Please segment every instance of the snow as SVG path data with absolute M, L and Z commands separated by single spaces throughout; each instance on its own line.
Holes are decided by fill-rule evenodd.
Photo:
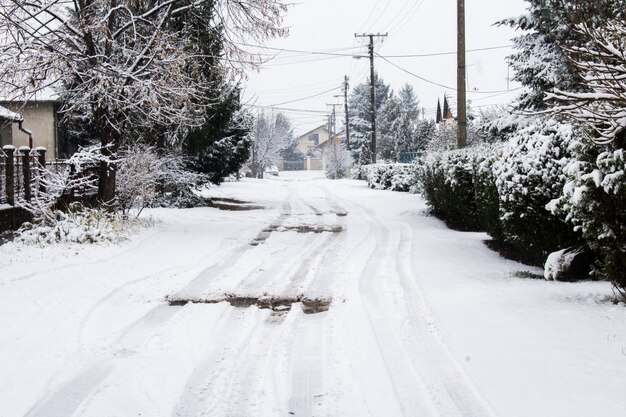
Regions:
M 0 119 L 4 119 L 12 121 L 19 121 L 23 120 L 22 116 L 19 114 L 11 111 L 1 106 L 0 107 Z
M 221 211 L 215 208 L 148 210 L 156 225 L 133 234 L 120 244 L 31 246 L 11 242 L 0 246 L 0 404 L 3 417 L 108 416 L 271 416 L 284 415 L 417 416 L 620 417 L 626 414 L 626 399 L 621 395 L 626 374 L 626 307 L 610 303 L 611 284 L 599 282 L 565 283 L 511 277 L 517 271 L 543 272 L 502 258 L 482 244 L 487 234 L 455 232 L 425 213 L 425 201 L 418 195 L 368 189 L 364 182 L 323 179 L 323 173 L 282 173 L 277 177 L 226 183 L 205 192 L 212 196 L 244 200 L 265 208 L 251 211 Z M 296 304 L 284 316 L 254 307 L 238 308 L 225 303 L 170 306 L 163 301 L 167 295 L 216 296 L 227 291 L 245 295 L 304 295 L 333 298 L 328 312 L 308 315 Z M 295 233 L 289 226 L 342 226 L 342 233 Z M 279 225 L 260 245 L 250 245 L 270 224 Z

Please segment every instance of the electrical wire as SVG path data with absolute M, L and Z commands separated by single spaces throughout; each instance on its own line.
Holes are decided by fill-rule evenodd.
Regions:
M 365 54 L 359 55 L 350 54 L 334 52 L 312 51 L 299 50 L 280 48 L 265 47 L 260 45 L 244 44 L 243 43 L 239 45 L 263 48 L 270 50 L 277 51 L 293 52 L 298 53 L 316 55 L 338 56 L 358 58 L 368 58 L 369 56 Z M 446 52 L 441 52 L 417 54 L 390 55 L 386 55 L 387 58 L 404 58 L 427 57 L 449 55 L 456 55 L 457 51 L 448 51 Z M 503 45 L 470 49 L 466 49 L 466 52 L 477 52 L 491 50 L 510 48 L 515 45 L 510 44 L 508 45 Z
M 385 57 L 376 53 L 376 55 L 393 66 L 402 71 L 406 73 L 427 83 L 451 90 L 456 90 L 456 87 L 453 87 L 438 83 L 434 81 L 427 79 L 399 66 L 391 61 Z M 511 91 L 515 91 L 520 89 L 523 87 L 519 87 L 519 88 L 507 90 L 483 91 L 475 91 L 467 90 L 466 93 L 483 94 L 488 94 L 501 93 Z
M 306 100 L 324 95 L 333 91 L 339 90 L 342 87 L 336 87 L 329 90 L 320 93 L 305 97 L 280 103 L 275 103 L 277 104 L 270 105 L 270 107 L 283 106 L 281 105 L 289 104 L 297 102 Z

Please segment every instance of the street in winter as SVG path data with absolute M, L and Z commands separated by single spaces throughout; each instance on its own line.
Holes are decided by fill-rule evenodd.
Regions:
M 427 213 L 423 199 L 415 195 L 368 189 L 361 181 L 331 181 L 315 175 L 297 173 L 264 180 L 244 180 L 207 191 L 219 204 L 219 208 L 159 209 L 150 212 L 157 224 L 119 245 L 91 247 L 77 253 L 63 247 L 26 249 L 5 245 L 0 247 L 3 274 L 0 303 L 2 384 L 0 398 L 5 416 L 53 417 L 72 416 L 321 416 L 621 416 L 626 409 L 620 393 L 626 373 L 626 316 L 623 306 L 605 302 L 613 296 L 610 283 L 558 283 L 518 277 L 543 271 L 501 258 L 484 245 L 487 234 L 455 232 Z
M 0 0 L 0 417 L 626 417 L 626 63 L 626 0 L 314 0 L 151 0 Z

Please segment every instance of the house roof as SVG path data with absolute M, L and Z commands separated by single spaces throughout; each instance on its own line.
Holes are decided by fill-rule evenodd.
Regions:
M 0 107 L 0 119 L 2 120 L 14 122 L 19 122 L 23 120 L 23 117 L 18 113 L 13 112 L 1 106 Z
M 31 94 L 15 95 L 7 96 L 9 95 L 0 95 L 0 102 L 5 103 L 21 103 L 44 102 L 57 102 L 61 101 L 59 95 L 50 87 L 46 87 L 36 92 Z
M 303 137 L 307 136 L 312 133 L 321 128 L 322 128 L 327 131 L 327 126 L 324 124 L 323 124 L 303 134 L 298 136 L 298 140 L 299 139 Z

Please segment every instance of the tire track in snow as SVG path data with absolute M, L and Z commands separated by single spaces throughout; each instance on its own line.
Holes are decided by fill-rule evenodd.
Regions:
M 25 415 L 25 417 L 71 417 L 76 410 L 93 392 L 105 379 L 109 375 L 113 369 L 113 364 L 104 361 L 95 364 L 84 370 L 77 375 L 67 381 L 57 389 L 47 394 L 32 407 Z
M 295 331 L 290 353 L 290 379 L 291 383 L 290 396 L 287 403 L 290 412 L 297 416 L 310 417 L 319 414 L 315 411 L 322 411 L 325 381 L 326 355 L 328 341 L 325 336 L 328 312 L 307 316 L 300 312 L 293 312 L 297 314 Z
M 427 362 L 432 366 L 432 373 L 431 378 L 435 381 L 435 376 L 439 374 L 439 378 L 430 385 L 440 384 L 441 388 L 455 405 L 459 416 L 486 417 L 494 417 L 496 413 L 479 391 L 468 376 L 441 337 L 433 315 L 423 292 L 417 282 L 412 263 L 412 249 L 413 235 L 411 229 L 403 225 L 397 225 L 402 231 L 403 238 L 397 250 L 397 270 L 400 281 L 405 306 L 409 316 L 409 322 L 413 327 L 415 333 L 423 336 L 419 342 L 424 353 L 424 357 L 431 359 Z
M 387 367 L 390 371 L 390 377 L 399 382 L 393 384 L 405 416 L 419 415 L 476 417 L 495 416 L 494 412 L 479 393 L 442 340 L 436 337 L 433 328 L 435 321 L 427 309 L 424 296 L 412 277 L 414 276 L 410 263 L 410 248 L 407 256 L 407 245 L 411 242 L 412 236 L 407 237 L 404 225 L 396 224 L 393 230 L 367 208 L 361 207 L 364 215 L 375 231 L 377 247 L 365 270 L 375 271 L 370 277 L 364 276 L 361 284 L 364 296 L 364 304 L 381 351 Z M 400 297 L 401 305 L 399 313 L 408 317 L 408 323 L 413 330 L 410 337 L 401 337 L 405 331 L 397 324 L 397 320 L 389 320 L 387 311 L 393 310 L 398 301 Z M 381 289 L 386 283 L 389 288 L 393 288 L 389 281 L 394 278 L 398 279 L 402 291 L 390 300 L 381 295 Z M 412 391 L 407 389 L 406 381 L 413 381 L 415 385 L 420 387 L 423 403 L 416 402 Z M 389 259 L 389 264 L 385 265 L 380 259 Z
M 359 285 L 362 296 L 362 304 L 376 341 L 379 352 L 393 390 L 398 407 L 404 416 L 422 416 L 433 415 L 429 401 L 425 394 L 425 388 L 419 374 L 410 366 L 406 366 L 410 361 L 411 353 L 403 346 L 401 334 L 395 328 L 393 321 L 389 316 L 389 310 L 383 303 L 380 293 L 390 279 L 389 272 L 394 265 L 389 265 L 390 260 L 394 260 L 394 239 L 398 238 L 382 223 L 373 221 L 369 210 L 365 209 L 362 216 L 368 219 L 375 241 L 374 249 L 361 275 Z
M 195 367 L 186 384 L 172 413 L 172 417 L 237 416 L 252 416 L 257 414 L 245 410 L 258 406 L 256 388 L 251 385 L 257 369 L 267 362 L 275 333 L 280 327 L 268 322 L 268 312 L 254 309 L 239 309 L 229 306 L 227 316 L 222 320 L 222 324 L 216 332 L 216 340 L 220 341 L 200 364 Z M 259 346 L 269 346 L 264 352 Z M 263 383 L 258 384 L 262 390 Z

